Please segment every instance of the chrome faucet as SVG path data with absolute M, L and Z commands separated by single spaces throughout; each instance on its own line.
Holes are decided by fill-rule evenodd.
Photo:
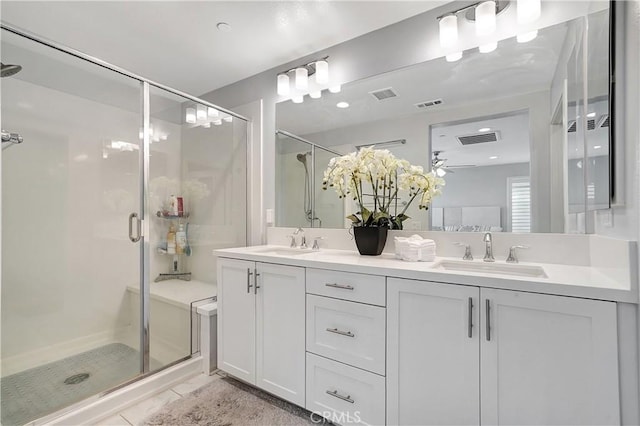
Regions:
M 303 228 L 300 227 L 295 230 L 293 234 L 294 236 L 299 234 L 299 233 L 303 234 L 301 236 L 301 241 L 299 247 L 301 249 L 306 249 L 307 247 L 306 243 L 306 239 Z M 295 245 L 295 237 L 293 237 L 292 246 L 293 248 Z
M 530 246 L 518 245 L 514 245 L 516 246 L 511 246 L 508 257 L 507 256 L 506 262 L 509 263 L 518 263 L 519 261 L 516 255 L 516 249 L 528 249 L 529 247 Z
M 494 262 L 495 260 L 492 251 L 492 236 L 490 232 L 488 232 L 484 234 L 483 240 L 485 243 L 486 247 L 486 251 L 484 256 L 483 261 L 488 262 Z

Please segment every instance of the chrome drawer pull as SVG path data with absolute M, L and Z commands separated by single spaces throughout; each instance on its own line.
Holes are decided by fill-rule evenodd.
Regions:
M 355 334 L 354 334 L 349 331 L 343 331 L 339 330 L 336 328 L 327 328 L 326 331 L 337 334 L 349 337 L 355 337 Z
M 342 285 L 335 283 L 327 283 L 324 285 L 330 287 L 335 288 L 349 290 L 354 290 L 354 287 L 349 285 Z
M 332 396 L 345 401 L 353 404 L 355 402 L 354 400 L 350 398 L 350 395 L 346 396 L 340 395 L 337 390 L 333 391 L 331 391 L 327 390 L 326 393 Z

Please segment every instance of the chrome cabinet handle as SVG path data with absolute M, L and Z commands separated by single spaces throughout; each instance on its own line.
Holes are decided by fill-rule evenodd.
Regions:
M 343 331 L 339 330 L 336 328 L 327 328 L 326 331 L 329 332 L 345 336 L 350 337 L 355 337 L 355 334 L 354 334 L 349 331 Z
M 130 240 L 134 243 L 138 242 L 141 238 L 141 222 L 138 218 L 138 214 L 136 213 L 131 213 L 129 216 L 129 236 Z M 135 220 L 136 222 L 136 228 L 137 236 L 133 237 L 133 226 L 132 221 Z
M 491 336 L 490 315 L 490 303 L 489 299 L 486 299 L 486 340 L 490 342 Z
M 325 286 L 335 288 L 349 290 L 354 290 L 354 287 L 350 285 L 342 285 L 335 283 L 326 283 Z
M 252 284 L 251 283 L 251 278 L 253 274 L 250 268 L 247 268 L 247 293 L 250 293 L 251 291 Z
M 337 390 L 333 391 L 331 391 L 327 390 L 326 392 L 327 394 L 337 398 L 353 404 L 355 401 L 352 399 L 351 399 L 350 395 L 346 396 L 340 395 Z
M 257 270 L 258 269 L 254 269 L 255 273 L 254 274 L 254 294 L 257 294 L 257 292 L 260 287 L 258 284 L 258 278 L 260 275 Z
M 473 298 L 469 296 L 468 301 L 468 338 L 472 338 L 473 318 Z

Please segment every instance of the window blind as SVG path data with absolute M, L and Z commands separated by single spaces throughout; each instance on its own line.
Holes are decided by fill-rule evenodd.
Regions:
M 510 178 L 510 208 L 511 232 L 527 233 L 531 231 L 531 212 L 530 189 L 529 177 Z

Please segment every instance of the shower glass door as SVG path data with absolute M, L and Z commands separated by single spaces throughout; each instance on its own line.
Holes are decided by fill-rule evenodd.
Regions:
M 137 227 L 132 223 L 133 235 L 129 234 L 129 216 L 141 209 L 141 82 L 51 48 L 2 30 L 2 63 L 23 66 L 18 73 L 2 78 L 2 130 L 22 136 L 22 143 L 2 144 L 2 201 L 1 412 L 3 425 L 23 424 L 114 387 L 141 374 L 139 306 L 131 296 L 140 286 L 141 242 L 134 242 Z

